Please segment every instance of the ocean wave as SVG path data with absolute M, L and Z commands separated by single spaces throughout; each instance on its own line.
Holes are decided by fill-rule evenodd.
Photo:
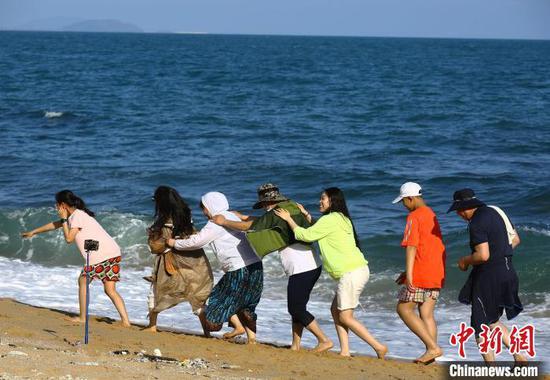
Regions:
M 3 236 L 0 240 L 0 256 L 19 259 L 52 266 L 81 265 L 81 257 L 75 253 L 75 248 L 67 244 L 60 232 L 52 232 L 36 235 L 29 239 L 22 239 L 20 234 L 38 227 L 59 218 L 53 207 L 44 207 L 40 208 L 28 208 L 0 213 L 0 228 Z M 110 212 L 100 212 L 97 216 L 98 221 L 113 237 L 121 247 L 129 265 L 139 267 L 150 264 L 152 260 L 147 244 L 146 231 L 149 222 L 148 218 L 128 213 Z
M 63 116 L 64 114 L 64 112 L 52 111 L 44 111 L 44 117 L 49 119 L 54 118 L 58 118 Z
M 64 267 L 68 265 L 82 266 L 82 258 L 74 245 L 67 245 L 60 231 L 39 234 L 30 239 L 22 239 L 20 234 L 57 219 L 57 215 L 53 207 L 29 208 L 0 212 L 0 257 L 15 259 L 51 267 Z M 146 230 L 151 222 L 150 216 L 114 211 L 97 212 L 97 218 L 100 223 L 122 248 L 126 268 L 147 269 L 152 266 L 153 258 L 148 246 Z M 523 290 L 527 292 L 537 292 L 547 288 L 546 281 L 550 271 L 550 255 L 545 248 L 550 244 L 550 230 L 547 225 L 518 225 L 522 242 L 514 257 L 514 264 L 519 274 Z M 362 243 L 371 267 L 371 279 L 368 286 L 378 295 L 389 294 L 395 290 L 394 278 L 403 270 L 404 258 L 398 246 L 401 234 L 381 233 L 367 237 Z M 449 291 L 457 292 L 465 281 L 465 274 L 456 270 L 455 262 L 468 251 L 466 230 L 462 228 L 446 232 L 444 236 L 447 252 L 447 275 L 446 286 Z M 286 292 L 286 276 L 282 268 L 278 253 L 272 253 L 263 260 L 266 283 L 275 284 L 269 288 L 274 290 L 273 297 L 285 296 Z M 333 297 L 333 281 L 324 273 L 317 285 L 322 291 L 323 299 Z M 214 270 L 219 271 L 219 264 L 212 250 L 206 246 L 205 250 Z M 379 302 L 384 302 L 382 295 Z
M 540 235 L 550 237 L 550 228 L 524 226 L 519 226 L 517 231 L 525 231 L 531 233 L 535 235 Z

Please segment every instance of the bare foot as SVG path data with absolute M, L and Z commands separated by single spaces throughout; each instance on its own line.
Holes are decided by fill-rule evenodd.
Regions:
M 438 347 L 437 349 L 431 350 L 427 350 L 422 356 L 418 358 L 413 361 L 415 363 L 427 365 L 433 363 L 437 357 L 439 357 L 443 355 L 443 351 Z
M 339 352 L 341 353 L 339 354 L 341 357 L 350 358 L 351 356 L 351 355 L 348 351 L 348 353 Z
M 526 363 L 528 362 L 527 358 L 523 355 L 519 354 L 514 354 L 514 361 L 517 363 Z
M 63 318 L 66 320 L 73 323 L 77 323 L 82 324 L 80 323 L 85 323 L 86 320 L 81 318 L 77 316 L 78 317 Z
M 141 330 L 147 332 L 157 333 L 158 331 L 156 326 L 149 326 Z
M 293 344 L 290 346 L 290 350 L 295 351 L 299 351 L 300 349 L 300 345 L 297 345 Z
M 223 334 L 223 339 L 231 339 L 237 336 L 241 335 L 245 333 L 245 331 L 243 328 L 239 329 L 240 328 L 236 328 L 230 332 Z
M 317 346 L 312 350 L 315 352 L 324 352 L 330 350 L 333 346 L 333 342 L 329 340 L 324 342 L 319 342 Z
M 387 346 L 385 346 L 383 345 L 381 349 L 375 350 L 378 358 L 382 360 L 385 360 L 385 355 L 387 354 L 388 350 Z
M 248 339 L 246 344 L 251 345 L 255 345 L 257 343 L 255 338 L 252 339 L 250 338 Z

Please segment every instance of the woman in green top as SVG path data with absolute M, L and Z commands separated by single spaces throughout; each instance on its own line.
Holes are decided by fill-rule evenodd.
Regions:
M 331 311 L 341 347 L 341 355 L 350 357 L 348 331 L 350 330 L 370 345 L 376 352 L 378 358 L 383 359 L 388 351 L 387 347 L 376 340 L 369 332 L 363 324 L 356 319 L 353 314 L 354 310 L 359 304 L 359 297 L 369 277 L 368 263 L 361 252 L 358 238 L 347 208 L 343 192 L 335 186 L 324 190 L 320 199 L 320 210 L 323 216 L 309 228 L 300 227 L 295 223 L 286 209 L 275 209 L 276 214 L 287 222 L 293 231 L 297 240 L 308 242 L 318 241 L 324 267 L 332 278 L 338 281 L 338 287 L 331 307 Z M 311 216 L 305 209 L 301 210 L 311 223 Z

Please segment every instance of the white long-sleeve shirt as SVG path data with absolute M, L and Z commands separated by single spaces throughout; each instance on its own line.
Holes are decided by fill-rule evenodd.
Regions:
M 201 248 L 210 244 L 220 263 L 223 271 L 226 272 L 237 270 L 260 261 L 250 246 L 247 240 L 244 232 L 229 230 L 210 221 L 198 232 L 185 239 L 179 239 L 175 240 L 174 248 L 177 250 L 191 250 Z M 229 219 L 230 215 L 223 215 Z

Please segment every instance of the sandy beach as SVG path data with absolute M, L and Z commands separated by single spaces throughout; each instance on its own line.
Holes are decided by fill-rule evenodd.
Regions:
M 285 379 L 293 378 L 356 379 L 366 378 L 387 379 L 429 379 L 442 378 L 446 372 L 445 367 L 439 365 L 423 366 L 391 360 L 382 361 L 369 357 L 343 358 L 332 352 L 319 354 L 304 350 L 297 352 L 267 344 L 246 345 L 174 332 L 151 333 L 142 331 L 140 325 L 125 329 L 116 321 L 99 317 L 91 317 L 90 332 L 90 342 L 87 346 L 83 345 L 83 326 L 74 324 L 65 319 L 70 315 L 63 311 L 30 306 L 11 299 L 0 299 L 0 379 L 44 378 L 63 379 L 107 379 L 118 378 L 141 379 L 159 379 L 203 377 L 214 378 Z M 161 350 L 162 358 L 157 362 L 153 356 L 155 349 Z

